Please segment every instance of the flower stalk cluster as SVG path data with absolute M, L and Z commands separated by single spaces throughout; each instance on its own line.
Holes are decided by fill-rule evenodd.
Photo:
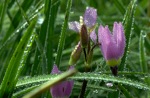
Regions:
M 95 32 L 96 24 L 97 14 L 97 10 L 93 8 L 89 7 L 88 7 L 85 12 L 83 18 L 81 15 L 80 18 L 80 23 L 76 21 L 72 22 L 69 23 L 69 29 L 79 33 L 80 37 L 80 41 L 81 47 L 84 53 L 85 61 L 85 72 L 90 71 L 91 67 L 90 63 L 91 65 L 93 55 L 93 51 L 96 45 L 100 47 L 102 54 L 103 55 L 107 65 L 110 66 L 111 71 L 114 76 L 117 76 L 118 70 L 118 65 L 120 65 L 121 59 L 123 55 L 125 46 L 125 37 L 124 30 L 123 26 L 121 22 L 117 23 L 118 22 L 114 22 L 112 34 L 110 31 L 107 25 L 105 26 L 100 25 L 98 31 L 98 36 Z M 73 61 L 75 62 L 70 64 L 76 64 L 80 57 L 79 54 L 81 55 L 81 50 L 75 48 L 76 52 L 73 51 L 70 58 L 72 62 Z M 78 53 L 78 55 L 74 57 L 76 59 L 72 59 L 72 55 L 76 53 Z M 94 44 L 92 47 L 90 42 L 91 40 Z M 84 82 L 83 80 L 83 85 L 85 85 Z M 98 42 L 97 40 L 98 38 Z M 82 93 L 82 90 L 81 91 Z
M 69 65 L 75 65 L 80 58 L 82 52 L 82 50 L 85 58 L 84 69 L 85 69 L 84 72 L 90 72 L 91 70 L 91 64 L 93 55 L 93 51 L 96 46 L 99 46 L 102 54 L 104 58 L 106 61 L 106 63 L 110 68 L 114 76 L 117 76 L 118 70 L 118 66 L 120 65 L 121 59 L 124 53 L 125 45 L 126 45 L 125 38 L 124 30 L 123 26 L 121 22 L 118 23 L 114 21 L 112 33 L 109 29 L 107 25 L 105 26 L 100 25 L 98 29 L 98 34 L 96 34 L 95 30 L 97 26 L 96 22 L 97 18 L 97 10 L 91 7 L 87 7 L 87 8 L 83 16 L 80 16 L 80 22 L 75 21 L 73 22 L 69 22 L 69 29 L 70 29 L 78 33 L 79 33 L 80 39 L 80 40 L 71 54 L 69 62 Z M 51 88 L 50 91 L 53 98 L 69 98 L 70 95 L 73 87 L 73 81 L 71 80 L 66 80 L 68 81 L 64 81 L 57 85 Z M 84 94 L 86 90 L 87 80 L 84 80 L 83 83 L 81 90 L 80 96 L 78 97 L 83 98 L 84 96 Z M 52 74 L 56 74 L 60 73 L 60 72 L 55 64 L 51 73 Z
M 112 34 L 110 31 L 107 25 L 105 26 L 100 25 L 98 29 L 98 36 L 95 32 L 95 29 L 97 25 L 96 26 L 97 13 L 96 9 L 89 7 L 85 10 L 84 17 L 80 16 L 80 23 L 76 21 L 72 22 L 69 23 L 69 29 L 74 30 L 74 31 L 79 33 L 80 35 L 80 40 L 81 46 L 84 52 L 85 58 L 86 64 L 85 62 L 85 67 L 89 68 L 91 67 L 90 64 L 92 60 L 93 52 L 93 48 L 91 48 L 90 40 L 92 40 L 92 43 L 93 41 L 95 45 L 93 47 L 95 47 L 96 44 L 97 45 L 100 47 L 102 54 L 104 57 L 106 61 L 106 64 L 109 65 L 113 75 L 117 76 L 118 65 L 120 65 L 121 59 L 123 55 L 125 46 L 125 37 L 124 30 L 123 26 L 121 22 L 117 23 L 118 22 L 114 22 Z M 98 41 L 97 43 L 97 39 L 98 37 Z M 79 55 L 78 58 L 80 58 Z M 76 62 L 78 61 L 76 60 L 75 60 Z
M 93 50 L 91 50 L 91 46 L 90 42 L 92 41 L 95 45 L 97 41 L 97 37 L 95 32 L 96 24 L 97 14 L 97 10 L 93 8 L 89 7 L 87 7 L 85 12 L 83 16 L 80 16 L 80 22 L 74 21 L 75 22 L 70 22 L 69 25 L 69 29 L 70 29 L 78 33 L 79 33 L 80 37 L 80 41 L 81 47 L 83 51 L 85 59 L 85 65 L 86 69 L 89 69 L 90 67 L 90 63 L 92 58 Z M 73 60 L 72 58 L 72 54 L 76 52 L 73 51 L 70 58 L 72 61 L 76 61 L 75 63 L 78 61 L 75 59 Z M 77 52 L 80 53 L 81 55 L 81 52 Z M 79 55 L 78 58 L 80 58 Z M 76 48 L 75 49 L 76 51 Z

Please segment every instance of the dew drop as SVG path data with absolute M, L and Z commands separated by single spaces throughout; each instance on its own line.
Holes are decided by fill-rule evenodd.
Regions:
M 113 83 L 109 82 L 110 83 L 106 83 L 107 88 L 108 87 L 112 87 L 113 85 Z
M 42 24 L 44 20 L 43 18 L 39 18 L 38 21 L 39 24 Z
M 98 92 L 98 90 L 97 89 L 92 92 L 97 94 Z

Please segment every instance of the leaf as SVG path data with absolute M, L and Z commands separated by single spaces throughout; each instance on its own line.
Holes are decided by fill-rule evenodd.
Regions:
M 136 6 L 136 0 L 132 0 L 128 6 L 126 13 L 123 20 L 123 23 L 125 31 L 126 41 L 126 45 L 124 55 L 122 58 L 121 63 L 119 67 L 119 70 L 122 71 L 125 67 L 127 57 L 128 53 L 129 46 L 130 44 L 131 36 L 133 28 L 134 20 L 134 14 Z
M 78 73 L 78 74 L 72 77 L 71 78 L 71 79 L 78 80 L 82 80 L 86 79 L 84 80 L 98 81 L 102 80 L 105 81 L 111 81 L 115 83 L 118 83 L 131 86 L 135 87 L 139 89 L 150 90 L 150 87 L 147 85 L 141 82 L 140 82 L 126 78 L 122 77 L 116 77 L 109 75 L 103 74 L 89 73 Z
M 34 59 L 34 63 L 32 67 L 32 71 L 31 75 L 33 76 L 33 75 L 37 74 L 37 72 L 38 66 L 42 58 L 42 65 L 43 65 L 42 69 L 44 73 L 50 73 L 51 69 L 52 69 L 53 59 L 53 46 L 54 40 L 53 42 L 54 36 L 54 31 L 55 21 L 58 9 L 60 4 L 60 0 L 45 0 L 45 7 L 44 5 L 45 9 L 44 10 L 45 14 L 45 18 L 43 24 L 42 23 L 40 33 L 36 41 L 37 47 L 36 51 L 35 52 L 36 55 Z M 41 55 L 41 57 L 39 60 L 39 55 Z
M 32 32 L 36 23 L 36 20 L 32 21 L 27 30 L 24 34 L 19 43 L 13 54 L 13 56 L 12 56 L 7 68 L 6 72 L 1 85 L 0 90 L 1 94 L 0 97 L 9 97 L 7 96 L 11 97 L 11 93 L 13 92 L 14 87 L 16 84 L 17 79 L 21 69 L 22 69 L 22 64 L 21 62 L 24 55 L 24 52 L 27 46 L 28 40 L 29 40 L 31 35 L 32 35 Z M 25 57 L 26 59 L 26 56 Z
M 60 5 L 60 0 L 51 0 L 52 1 L 51 13 L 50 17 L 50 21 L 48 23 L 49 27 L 47 29 L 47 38 L 46 43 L 48 44 L 45 44 L 46 50 L 47 64 L 48 70 L 47 68 L 49 74 L 52 69 L 54 61 L 53 58 L 53 45 L 54 41 L 51 39 L 54 39 L 54 32 L 55 22 L 58 10 L 58 9 Z M 51 1 L 49 0 L 47 0 L 47 1 Z
M 125 89 L 125 87 L 119 84 L 118 83 L 118 87 L 121 92 L 127 97 L 125 98 L 132 98 L 134 97 L 130 94 L 131 93 L 126 90 L 128 89 Z
M 10 22 L 13 24 L 10 24 L 10 25 L 7 32 L 6 33 L 6 34 L 3 39 L 3 43 L 10 37 L 13 32 L 18 26 L 20 22 L 22 19 L 22 15 L 20 9 L 19 9 L 13 18 L 14 19 Z M 33 2 L 33 0 L 32 0 L 28 2 L 25 1 L 27 0 L 24 0 L 21 6 L 25 13 L 28 9 L 32 4 Z
M 143 32 L 141 32 L 140 37 L 139 44 L 140 58 L 140 63 L 142 72 L 144 72 L 144 73 L 148 72 L 148 68 L 146 62 L 146 56 L 145 58 L 146 54 L 144 53 L 146 53 L 144 45 L 144 37 Z
M 34 85 L 36 86 L 29 87 L 19 91 L 20 92 L 18 92 L 12 95 L 14 96 L 11 98 L 17 98 L 22 97 L 25 93 L 29 92 L 39 86 L 40 85 Z
M 121 84 L 126 85 L 127 85 L 138 88 L 139 89 L 150 90 L 150 87 L 144 83 L 140 81 L 137 81 L 133 80 L 123 77 L 116 77 L 109 75 L 105 74 L 91 73 L 77 73 L 77 74 L 69 78 L 70 79 L 72 79 L 76 81 L 81 80 L 85 80 L 83 79 L 90 81 L 103 81 L 101 80 L 108 82 L 119 83 L 121 86 Z M 21 80 L 20 78 L 16 86 L 19 90 L 20 87 L 26 87 L 24 88 L 28 87 L 38 85 L 46 81 L 51 80 L 52 80 L 57 76 L 59 77 L 59 75 L 41 75 L 42 76 L 30 77 L 24 77 L 24 79 L 22 78 Z
M 68 0 L 66 11 L 65 16 L 64 25 L 63 23 L 61 33 L 58 46 L 57 50 L 57 54 L 55 62 L 58 67 L 59 67 L 61 58 L 62 56 L 62 52 L 64 48 L 66 35 L 66 30 L 68 26 L 68 21 L 71 8 L 72 2 L 72 0 Z
M 9 0 L 5 0 L 4 5 L 3 4 L 2 9 L 0 13 L 0 34 L 2 29 L 4 19 L 5 13 L 6 15 L 6 10 L 8 6 Z
M 58 76 L 57 76 L 54 78 L 52 78 L 54 79 L 44 83 L 30 92 L 24 96 L 22 97 L 25 98 L 35 98 L 43 92 L 47 90 L 51 87 L 55 85 L 61 81 L 62 81 L 68 77 L 73 75 L 73 74 L 77 73 L 77 71 L 75 68 L 73 69 L 63 73 Z
M 21 16 L 22 14 L 21 15 L 20 10 L 18 10 L 13 19 L 10 19 L 12 23 L 11 22 L 9 28 L 6 29 L 7 32 L 3 32 L 5 33 L 5 35 L 1 41 L 0 52 L 0 58 L 2 58 L 4 58 L 4 64 L 3 62 L 3 66 L 1 66 L 0 74 L 0 78 L 3 78 L 5 72 L 8 65 L 8 63 L 13 52 L 11 51 L 14 51 L 16 46 L 16 42 L 18 41 L 18 36 L 20 36 L 19 34 L 28 26 L 27 22 L 20 23 L 22 24 L 20 26 L 19 23 L 21 22 L 17 20 L 22 20 L 19 18 L 23 16 Z M 26 8 L 29 8 L 31 5 L 33 1 L 25 2 L 27 1 L 23 2 L 22 6 L 21 6 L 24 11 L 25 11 L 29 10 Z M 28 20 L 32 21 L 33 19 L 33 17 L 34 19 L 36 15 L 35 14 Z M 14 2 L 13 0 L 8 6 L 8 8 L 11 7 Z M 9 56 L 4 57 L 6 58 L 3 57 L 3 54 L 7 54 Z M 12 48 L 7 48 L 8 46 Z M 8 0 L 4 0 L 6 1 Z M 14 39 L 15 37 L 15 41 Z M 0 81 L 1 83 L 1 79 Z M 8 12 L 9 14 L 9 11 Z M 15 24 L 17 25 L 14 25 Z M 19 24 L 19 27 L 18 26 Z

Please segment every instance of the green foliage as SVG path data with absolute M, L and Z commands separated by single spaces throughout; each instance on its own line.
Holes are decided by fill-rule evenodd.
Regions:
M 125 67 L 125 65 L 128 53 L 129 46 L 131 38 L 132 31 L 134 22 L 134 15 L 136 4 L 136 0 L 132 0 L 129 5 L 127 9 L 126 13 L 123 20 L 123 23 L 125 31 L 126 41 L 126 45 L 124 55 L 123 57 L 120 66 L 121 64 L 120 69 L 121 70 L 123 70 Z
M 39 95 L 42 98 L 50 98 L 49 88 L 59 82 L 67 78 L 68 79 L 74 80 L 74 87 L 70 98 L 78 97 L 81 89 L 82 83 L 84 79 L 88 81 L 85 95 L 85 98 L 114 98 L 118 97 L 123 98 L 150 98 L 150 68 L 149 64 L 150 58 L 150 28 L 149 30 L 150 22 L 150 9 L 149 0 L 1 0 L 0 3 L 0 98 L 5 97 L 5 98 L 9 97 L 18 98 L 25 96 L 32 95 L 31 92 L 36 91 L 35 96 Z M 53 64 L 57 64 L 62 72 L 69 68 L 68 63 L 70 58 L 71 52 L 75 49 L 73 49 L 80 39 L 80 35 L 68 29 L 68 22 L 75 21 L 79 21 L 79 16 L 83 15 L 86 7 L 93 7 L 97 9 L 98 17 L 97 21 L 98 25 L 107 25 L 111 28 L 115 21 L 123 23 L 126 37 L 126 45 L 125 52 L 122 59 L 121 64 L 118 66 L 119 70 L 117 77 L 112 76 L 110 72 L 110 68 L 106 64 L 101 54 L 99 47 L 94 48 L 93 53 L 93 58 L 91 62 L 91 68 L 90 72 L 84 72 L 84 54 L 82 53 L 80 58 L 76 64 L 76 69 L 71 71 L 67 71 L 61 74 L 57 75 L 50 75 L 51 69 L 52 71 Z M 77 73 L 77 68 L 80 72 Z M 109 86 L 112 84 L 114 86 Z M 73 75 L 70 77 L 68 76 Z M 97 28 L 96 31 L 97 34 Z
M 0 90 L 1 94 L 0 98 L 1 97 L 6 97 L 11 96 L 11 94 L 18 79 L 18 78 L 20 71 L 20 69 L 21 71 L 23 67 L 22 63 L 23 65 L 24 60 L 22 62 L 22 58 L 23 59 L 25 59 L 28 53 L 26 52 L 30 52 L 25 48 L 29 48 L 30 47 L 26 45 L 31 45 L 30 44 L 30 43 L 28 44 L 28 40 L 29 40 L 32 34 L 34 27 L 36 23 L 35 19 L 29 26 L 23 37 L 22 37 L 20 42 L 19 43 L 15 51 L 14 52 L 13 56 L 12 56 L 7 69 L 3 80 L 1 86 Z
M 62 28 L 59 42 L 58 47 L 56 59 L 55 63 L 59 66 L 60 65 L 60 61 L 62 56 L 62 52 L 64 48 L 66 36 L 67 32 L 66 34 L 67 31 L 66 30 L 68 26 L 68 21 L 71 8 L 72 2 L 72 0 L 68 0 L 66 11 L 65 16 L 64 25 L 63 23 Z

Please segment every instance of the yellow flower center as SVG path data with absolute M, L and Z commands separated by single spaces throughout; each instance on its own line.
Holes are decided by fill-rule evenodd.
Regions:
M 121 59 L 119 58 L 120 59 L 115 59 L 107 60 L 106 63 L 108 65 L 111 67 L 113 67 L 119 65 L 121 63 Z

